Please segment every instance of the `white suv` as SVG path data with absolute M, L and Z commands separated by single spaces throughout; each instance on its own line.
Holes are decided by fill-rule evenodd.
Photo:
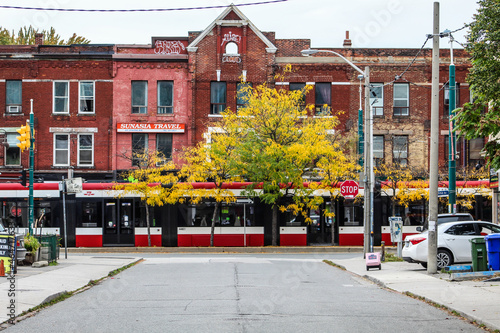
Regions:
M 455 263 L 470 263 L 472 260 L 470 239 L 481 237 L 493 233 L 500 233 L 500 226 L 492 223 L 479 221 L 459 221 L 455 222 L 450 222 L 439 224 L 437 231 L 438 244 L 437 263 L 438 270 Z M 403 259 L 408 262 L 419 263 L 427 268 L 428 242 L 428 230 L 419 234 L 407 236 L 404 241 L 404 247 L 402 251 Z

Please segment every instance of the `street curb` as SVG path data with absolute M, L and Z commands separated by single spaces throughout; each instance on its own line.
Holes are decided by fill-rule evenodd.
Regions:
M 146 253 L 363 253 L 363 247 L 319 246 L 312 247 L 310 246 L 302 247 L 274 247 L 270 246 L 268 247 L 96 247 L 92 248 L 88 247 L 68 248 L 69 253 Z

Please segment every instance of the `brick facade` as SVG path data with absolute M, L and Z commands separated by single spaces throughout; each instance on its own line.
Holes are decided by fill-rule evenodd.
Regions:
M 4 110 L 1 128 L 11 132 L 24 123 L 28 116 L 30 99 L 34 99 L 35 125 L 37 140 L 35 165 L 38 173 L 47 175 L 66 172 L 67 167 L 54 167 L 54 132 L 70 133 L 70 166 L 84 177 L 94 177 L 96 173 L 109 176 L 115 171 L 130 168 L 130 163 L 119 156 L 131 149 L 131 133 L 119 132 L 117 126 L 121 123 L 143 124 L 162 123 L 183 124 L 184 132 L 173 134 L 173 152 L 207 139 L 204 134 L 220 116 L 211 112 L 211 84 L 224 81 L 226 90 L 226 107 L 236 111 L 237 84 L 244 80 L 255 86 L 265 82 L 287 90 L 290 83 L 331 84 L 331 112 L 335 114 L 342 111 L 338 131 L 348 131 L 357 127 L 358 110 L 360 106 L 360 84 L 358 72 L 340 58 L 329 53 L 321 53 L 304 58 L 300 51 L 311 47 L 309 39 L 276 39 L 274 32 L 261 32 L 237 7 L 229 6 L 203 31 L 190 33 L 185 37 L 158 37 L 149 45 L 0 46 L 0 105 Z M 345 47 L 326 49 L 339 53 L 360 68 L 370 67 L 370 83 L 383 84 L 383 108 L 378 109 L 373 121 L 373 135 L 383 137 L 383 151 L 386 162 L 393 162 L 393 137 L 404 136 L 408 138 L 408 162 L 412 167 L 428 169 L 430 138 L 431 72 L 431 49 L 425 49 L 415 58 L 419 49 L 364 49 Z M 447 156 L 445 140 L 448 129 L 448 111 L 444 106 L 445 84 L 448 80 L 449 49 L 441 51 L 440 82 L 440 165 L 444 167 Z M 470 64 L 468 55 L 462 50 L 455 50 L 456 80 L 459 85 L 459 106 L 470 100 L 466 77 Z M 174 105 L 172 114 L 164 115 L 157 112 L 157 83 L 163 80 L 174 81 Z M 94 135 L 94 164 L 90 167 L 78 166 L 77 134 L 88 132 Z M 7 80 L 22 80 L 22 115 L 5 113 Z M 56 116 L 53 112 L 53 87 L 56 80 L 69 81 L 69 114 Z M 79 81 L 95 81 L 95 114 L 83 115 L 79 113 Z M 147 81 L 147 114 L 135 114 L 131 112 L 131 81 Z M 405 84 L 409 92 L 407 115 L 396 115 L 394 107 L 394 84 Z M 287 64 L 291 64 L 293 71 L 285 76 L 284 81 L 274 82 L 274 75 L 282 70 Z M 17 170 L 21 167 L 5 166 L 3 149 L 0 153 L 0 168 Z M 315 88 L 306 97 L 306 103 L 315 104 Z M 148 136 L 148 148 L 156 148 L 155 134 Z M 468 163 L 464 144 L 464 153 L 459 163 Z M 27 167 L 27 153 L 23 153 L 22 167 Z

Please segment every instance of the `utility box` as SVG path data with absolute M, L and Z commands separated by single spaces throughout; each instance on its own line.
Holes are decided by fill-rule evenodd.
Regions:
M 487 253 L 486 248 L 486 243 L 484 238 L 475 238 L 470 240 L 471 244 L 471 253 L 473 270 L 474 272 L 479 271 L 488 271 Z

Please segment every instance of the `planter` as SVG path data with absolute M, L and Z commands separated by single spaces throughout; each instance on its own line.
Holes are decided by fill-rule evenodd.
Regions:
M 35 255 L 33 253 L 29 252 L 27 252 L 24 261 L 27 264 L 31 264 L 29 265 L 33 264 L 34 261 L 35 263 Z

